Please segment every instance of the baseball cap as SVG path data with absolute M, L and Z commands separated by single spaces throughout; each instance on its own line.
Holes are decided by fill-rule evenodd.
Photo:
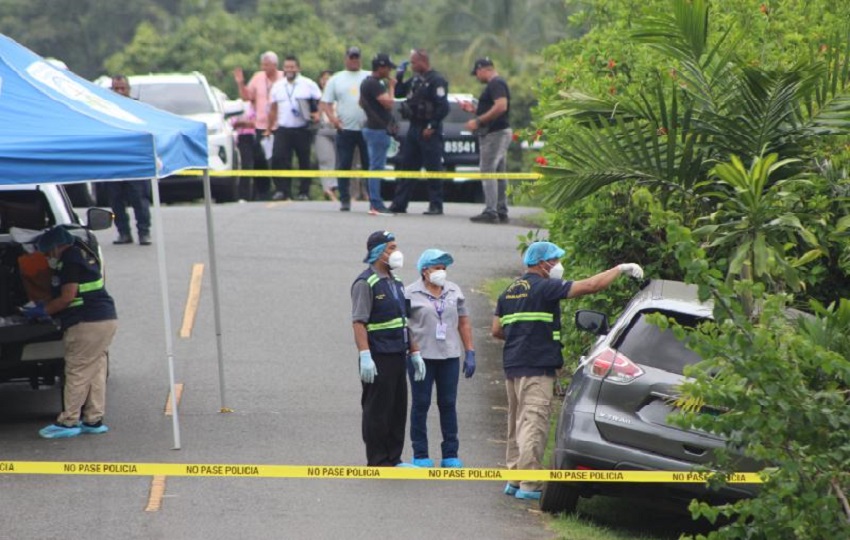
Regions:
M 396 66 L 391 60 L 388 54 L 384 53 L 378 53 L 373 57 L 372 62 L 372 68 L 376 69 L 380 67 L 387 67 L 395 68 Z
M 388 242 L 396 240 L 394 234 L 388 231 L 375 231 L 368 237 L 366 246 L 367 248 L 367 255 L 362 262 L 369 263 L 374 262 L 383 250 L 383 248 Z M 377 247 L 381 247 L 381 249 L 377 251 Z M 372 255 L 375 250 L 377 254 Z
M 484 57 L 476 60 L 474 63 L 471 73 L 472 76 L 476 75 L 477 70 L 484 67 L 491 67 L 495 65 L 489 57 Z
M 524 257 L 524 264 L 527 266 L 533 266 L 541 262 L 556 259 L 560 259 L 566 252 L 554 243 L 545 242 L 535 242 L 530 245 L 526 251 Z
M 357 57 L 361 56 L 361 51 L 359 47 L 355 46 L 350 46 L 346 51 L 346 56 L 348 57 L 357 56 Z

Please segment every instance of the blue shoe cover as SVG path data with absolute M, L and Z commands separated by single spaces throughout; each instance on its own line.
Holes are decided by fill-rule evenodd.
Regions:
M 84 422 L 80 424 L 81 434 L 100 434 L 108 432 L 109 430 L 108 426 L 107 426 L 101 422 L 94 424 L 88 424 Z
M 445 468 L 462 468 L 463 464 L 461 460 L 456 457 L 451 458 L 445 458 L 441 460 L 440 467 Z
M 397 464 L 396 463 L 395 467 L 404 468 L 419 468 L 417 465 L 409 463 L 401 462 Z
M 429 458 L 414 458 L 412 462 L 414 466 L 426 468 L 430 468 L 434 467 L 434 461 Z
M 518 489 L 515 494 L 515 498 L 519 499 L 534 500 L 539 500 L 541 497 L 541 491 L 529 491 Z
M 59 424 L 52 424 L 39 430 L 39 435 L 44 438 L 50 439 L 75 437 L 81 434 L 81 429 L 79 425 L 70 427 Z
M 515 496 L 519 488 L 509 483 L 507 483 L 505 487 L 503 493 L 509 496 Z

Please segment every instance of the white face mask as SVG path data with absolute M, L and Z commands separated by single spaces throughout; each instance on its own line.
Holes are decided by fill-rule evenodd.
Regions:
M 399 269 L 403 267 L 404 257 L 401 251 L 396 250 L 389 255 L 388 260 L 388 265 L 390 269 L 394 270 Z
M 557 264 L 550 268 L 549 273 L 549 278 L 559 280 L 563 278 L 564 268 L 559 261 Z
M 447 274 L 447 270 L 435 270 L 428 275 L 428 280 L 433 284 L 440 287 L 443 287 L 446 281 Z

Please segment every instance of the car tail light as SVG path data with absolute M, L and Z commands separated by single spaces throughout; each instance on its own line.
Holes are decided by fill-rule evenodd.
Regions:
M 604 378 L 611 382 L 623 384 L 628 384 L 644 374 L 644 371 L 627 357 L 610 348 L 606 348 L 599 354 L 588 362 L 586 371 L 589 375 L 600 378 Z

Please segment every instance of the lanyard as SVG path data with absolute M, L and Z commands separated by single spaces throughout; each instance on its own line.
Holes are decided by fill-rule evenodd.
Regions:
M 432 298 L 431 302 L 434 307 L 439 319 L 439 322 L 442 323 L 442 315 L 445 310 L 445 295 L 441 295 L 439 304 Z

